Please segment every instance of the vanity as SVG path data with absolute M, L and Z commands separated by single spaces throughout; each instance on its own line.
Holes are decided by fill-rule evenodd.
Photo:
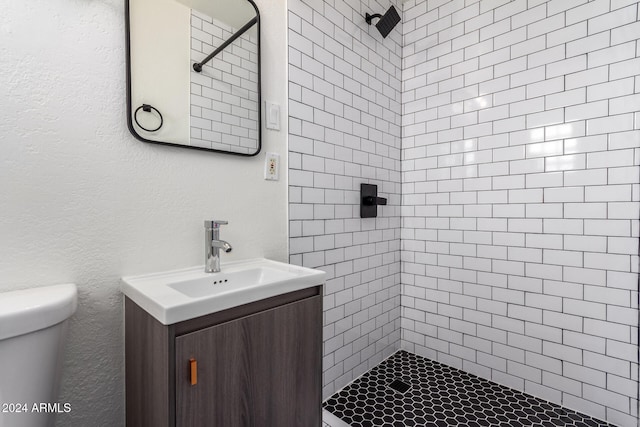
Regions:
M 273 426 L 284 427 L 321 426 L 322 326 L 322 288 L 325 272 L 262 259 L 224 264 L 221 273 L 206 273 L 201 269 L 190 269 L 150 275 L 122 278 L 125 302 L 126 421 L 128 426 L 145 427 L 200 427 Z

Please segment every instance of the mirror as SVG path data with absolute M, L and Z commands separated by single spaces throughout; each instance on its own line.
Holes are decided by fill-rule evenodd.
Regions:
M 260 43 L 260 25 L 258 8 L 252 0 L 125 0 L 127 36 L 127 78 L 128 128 L 135 137 L 143 141 L 248 156 L 257 155 L 261 148 Z

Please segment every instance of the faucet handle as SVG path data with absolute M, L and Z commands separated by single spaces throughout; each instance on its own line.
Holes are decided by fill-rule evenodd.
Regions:
M 227 225 L 228 223 L 228 221 L 218 220 L 205 220 L 204 223 L 205 228 L 209 229 L 209 228 L 213 229 L 215 228 L 219 228 L 220 225 Z

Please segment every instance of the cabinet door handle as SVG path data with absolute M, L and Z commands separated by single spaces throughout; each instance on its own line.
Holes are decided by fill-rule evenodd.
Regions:
M 197 361 L 194 357 L 189 360 L 190 368 L 190 382 L 192 386 L 197 384 Z

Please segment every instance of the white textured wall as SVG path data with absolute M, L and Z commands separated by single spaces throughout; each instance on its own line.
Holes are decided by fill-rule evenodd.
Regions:
M 638 2 L 625 0 L 510 0 L 478 1 L 412 0 L 404 4 L 402 187 L 402 317 L 403 347 L 423 355 L 622 426 L 637 426 L 638 372 L 638 253 L 640 182 L 640 66 Z
M 71 403 L 73 412 L 59 417 L 58 425 L 68 427 L 123 425 L 124 384 L 123 379 L 123 318 L 119 279 L 123 276 L 203 264 L 203 219 L 219 218 L 231 221 L 221 233 L 235 247 L 225 260 L 262 256 L 287 261 L 287 209 L 285 180 L 271 182 L 263 181 L 263 153 L 252 159 L 142 143 L 132 138 L 126 127 L 124 27 L 123 1 L 115 0 L 96 2 L 64 0 L 5 1 L 0 16 L 0 214 L 0 290 L 67 282 L 78 283 L 80 306 L 72 322 L 64 366 L 61 401 Z M 286 115 L 286 62 L 285 3 L 279 0 L 258 2 L 262 16 L 264 64 L 264 98 L 280 103 Z M 286 128 L 281 132 L 264 132 L 264 151 L 276 151 L 286 160 Z
M 292 263 L 318 268 L 327 272 L 324 300 L 323 395 L 327 397 L 398 349 L 400 338 L 400 209 L 400 110 L 401 24 L 384 40 L 374 26 L 369 27 L 364 20 L 365 12 L 382 12 L 391 5 L 387 1 L 383 7 L 373 1 L 349 0 L 291 0 L 289 4 L 289 145 L 290 259 Z M 378 208 L 378 218 L 360 218 L 360 183 L 377 184 L 380 197 L 388 197 L 388 205 Z

